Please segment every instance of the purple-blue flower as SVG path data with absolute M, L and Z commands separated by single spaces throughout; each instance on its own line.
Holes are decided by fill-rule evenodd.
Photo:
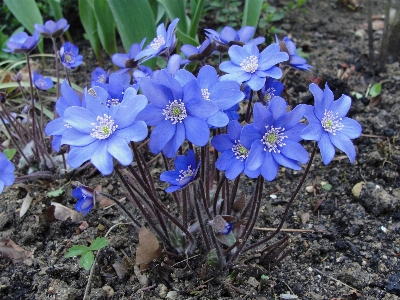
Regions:
M 138 60 L 134 58 L 142 51 L 143 45 L 146 39 L 145 37 L 140 44 L 136 43 L 132 44 L 130 48 L 129 54 L 117 53 L 112 56 L 112 62 L 119 67 L 122 68 L 121 72 L 123 73 L 128 71 L 129 69 L 136 68 L 138 65 Z
M 270 45 L 260 53 L 256 45 L 251 44 L 249 45 L 240 46 L 234 45 L 229 48 L 228 53 L 231 60 L 220 64 L 220 70 L 228 74 L 222 76 L 220 80 L 232 80 L 236 81 L 240 84 L 245 82 L 252 90 L 257 91 L 263 87 L 266 81 L 266 76 L 278 79 L 282 77 L 282 70 L 275 65 L 288 59 L 288 54 L 281 52 L 279 46 L 275 44 Z
M 240 85 L 235 81 L 220 81 L 217 72 L 214 67 L 207 65 L 202 67 L 199 71 L 197 78 L 190 72 L 184 69 L 180 70 L 175 74 L 175 78 L 179 81 L 182 87 L 191 80 L 197 80 L 203 99 L 211 101 L 218 105 L 219 112 L 208 118 L 207 119 L 207 124 L 212 127 L 225 127 L 229 122 L 229 117 L 224 111 L 229 109 L 244 99 L 244 94 L 240 90 Z
M 108 82 L 109 75 L 110 71 L 106 71 L 102 68 L 100 67 L 96 67 L 94 71 L 91 74 L 91 86 L 94 86 L 103 84 L 107 84 Z
M 225 175 L 229 180 L 233 180 L 243 172 L 246 175 L 251 178 L 256 178 L 260 174 L 260 170 L 250 171 L 245 168 L 245 163 L 249 153 L 249 149 L 248 149 L 241 144 L 240 137 L 242 130 L 241 124 L 237 121 L 231 121 L 228 125 L 228 133 L 215 136 L 212 140 L 212 146 L 219 152 L 221 152 L 221 154 L 218 158 L 215 165 L 217 169 L 221 171 L 225 171 Z
M 34 26 L 37 31 L 43 36 L 49 38 L 56 38 L 61 36 L 70 26 L 67 21 L 67 20 L 63 18 L 55 22 L 51 20 L 46 21 L 44 25 L 39 24 L 35 24 Z
M 81 99 L 72 87 L 71 88 L 65 79 L 61 85 L 61 92 L 62 96 L 57 100 L 55 108 L 57 113 L 59 117 L 51 121 L 46 125 L 45 130 L 46 135 L 53 136 L 52 143 L 52 147 L 55 151 L 59 152 L 61 145 L 61 140 L 63 133 L 69 129 L 69 125 L 64 122 L 64 114 L 65 110 L 69 107 L 76 106 L 85 106 L 84 96 L 81 101 Z
M 346 153 L 352 163 L 354 162 L 356 152 L 353 144 L 351 140 L 360 136 L 362 131 L 361 125 L 355 120 L 345 117 L 351 106 L 351 98 L 346 95 L 342 95 L 338 100 L 334 101 L 334 96 L 327 83 L 323 92 L 314 82 L 308 87 L 314 96 L 314 106 L 307 105 L 304 116 L 307 118 L 309 125 L 301 132 L 301 137 L 306 140 L 314 140 L 318 142 L 322 158 L 325 165 L 330 163 L 335 154 L 335 146 L 339 149 Z
M 140 60 L 142 62 L 153 57 L 166 54 L 167 59 L 176 47 L 177 38 L 176 40 L 175 29 L 179 20 L 178 18 L 172 21 L 169 25 L 167 31 L 162 23 L 158 26 L 156 31 L 157 37 L 153 39 L 151 43 L 143 50 L 136 55 L 135 60 Z
M 277 176 L 279 165 L 296 170 L 302 169 L 297 162 L 306 163 L 309 159 L 308 153 L 299 142 L 303 139 L 299 135 L 306 125 L 298 122 L 304 117 L 305 105 L 299 105 L 287 114 L 287 103 L 282 97 L 274 97 L 270 102 L 267 108 L 260 103 L 255 103 L 254 108 L 254 122 L 244 126 L 240 138 L 242 145 L 246 148 L 250 150 L 246 161 L 246 168 L 251 171 L 260 169 L 262 175 L 266 180 L 271 181 Z
M 72 196 L 78 200 L 76 204 L 75 205 L 75 209 L 79 212 L 84 212 L 84 216 L 85 215 L 95 206 L 94 190 L 88 187 L 82 185 L 75 188 L 72 192 Z
M 267 78 L 264 86 L 257 93 L 258 96 L 260 101 L 265 104 L 268 104 L 271 99 L 276 96 L 280 96 L 284 89 L 284 85 L 279 81 L 271 77 L 270 77 L 268 78 Z M 244 90 L 245 95 L 245 99 L 249 99 L 250 98 L 250 94 L 251 88 L 247 85 L 245 85 Z
M 237 45 L 242 46 L 246 44 L 250 44 L 257 45 L 264 43 L 265 39 L 264 37 L 258 37 L 250 40 L 253 36 L 255 32 L 255 27 L 250 26 L 246 26 L 237 31 L 229 26 L 227 26 L 222 29 L 220 33 L 212 29 L 205 29 L 207 37 L 213 40 L 218 44 L 216 48 L 218 51 L 223 53 L 228 51 L 229 47 L 233 45 Z
M 139 81 L 139 85 L 143 93 L 150 102 L 143 111 L 139 114 L 138 118 L 145 121 L 148 126 L 155 126 L 150 135 L 149 147 L 150 151 L 156 154 L 162 151 L 166 156 L 170 158 L 174 157 L 178 149 L 187 138 L 191 143 L 199 146 L 203 146 L 208 142 L 209 136 L 209 130 L 206 119 L 217 113 L 219 109 L 217 105 L 212 101 L 208 101 L 203 99 L 197 80 L 191 80 L 182 87 L 179 82 L 175 79 L 165 70 L 161 70 L 157 73 L 156 80 L 143 78 Z
M 285 37 L 281 43 L 276 35 L 276 42 L 280 47 L 281 51 L 286 53 L 289 55 L 289 59 L 286 63 L 293 67 L 300 70 L 308 70 L 313 67 L 312 66 L 307 64 L 307 61 L 296 53 L 296 46 L 294 42 L 289 39 L 291 38 Z
M 52 78 L 47 77 L 44 77 L 44 76 L 40 74 L 35 70 L 33 76 L 33 82 L 36 88 L 40 90 L 46 90 L 51 89 L 54 85 L 54 84 L 51 79 Z
M 6 52 L 19 53 L 29 53 L 35 48 L 39 41 L 40 35 L 36 30 L 31 37 L 27 33 L 23 32 L 20 32 L 12 36 L 9 40 L 6 45 L 7 45 L 8 49 L 4 49 L 2 50 Z
M 203 41 L 203 43 L 198 47 L 188 44 L 186 44 L 181 47 L 181 52 L 188 58 L 184 60 L 184 63 L 188 63 L 194 61 L 202 61 L 213 53 L 216 47 L 216 43 L 212 39 L 208 38 Z
M 59 54 L 60 52 L 60 58 L 61 62 L 65 67 L 69 69 L 80 66 L 81 65 L 83 60 L 83 56 L 78 54 L 80 52 L 79 51 L 78 47 L 74 45 L 69 42 L 66 42 L 61 48 Z
M 147 100 L 145 96 L 141 95 L 137 95 L 137 91 L 133 88 L 129 88 L 125 91 L 123 99 L 121 103 L 116 105 L 106 106 L 108 93 L 98 86 L 94 93 L 89 91 L 85 96 L 86 107 L 79 107 L 75 106 L 67 108 L 64 113 L 64 122 L 68 124 L 69 129 L 63 133 L 61 143 L 73 146 L 70 151 L 67 160 L 68 164 L 74 168 L 81 166 L 85 161 L 90 160 L 95 167 L 104 175 L 108 175 L 112 173 L 113 169 L 113 158 L 117 159 L 121 165 L 127 166 L 132 163 L 133 157 L 129 143 L 130 141 L 137 142 L 141 141 L 147 137 L 148 131 L 145 122 L 136 120 L 137 114 L 147 105 Z
M 8 186 L 12 185 L 15 179 L 14 173 L 15 167 L 11 161 L 9 161 L 5 154 L 4 154 L 0 152 L 0 193 L 2 193 L 4 186 Z
M 195 154 L 193 150 L 189 149 L 187 156 L 183 155 L 177 156 L 174 161 L 175 170 L 167 171 L 163 172 L 160 176 L 160 180 L 167 182 L 172 185 L 165 190 L 165 191 L 170 193 L 176 191 L 185 187 L 195 179 L 198 170 L 200 165 L 200 160 L 198 163 L 196 160 Z

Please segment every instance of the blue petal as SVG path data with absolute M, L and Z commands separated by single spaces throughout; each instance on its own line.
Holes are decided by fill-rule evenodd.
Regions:
M 321 123 L 320 119 L 317 118 L 315 114 L 315 110 L 314 106 L 309 105 L 305 105 L 304 117 L 308 120 L 309 123 Z
M 301 104 L 296 106 L 293 110 L 288 113 L 284 115 L 275 122 L 276 127 L 283 127 L 287 129 L 289 129 L 297 125 L 303 117 L 304 115 L 305 107 L 306 106 Z
M 182 99 L 182 88 L 179 82 L 175 79 L 165 70 L 160 70 L 157 76 L 157 79 L 159 83 L 169 88 L 172 94 L 173 99 Z M 145 92 L 144 94 L 147 96 Z
M 225 172 L 225 176 L 230 180 L 233 180 L 243 172 L 245 164 L 245 162 L 239 159 L 235 159 L 232 159 L 228 165 Z
M 188 115 L 196 117 L 201 119 L 205 119 L 212 116 L 218 112 L 219 111 L 218 107 L 214 102 L 196 98 L 193 99 L 185 103 L 185 107 L 188 114 Z
M 222 152 L 220 156 L 218 158 L 215 164 L 215 166 L 218 170 L 223 171 L 227 170 L 227 166 L 232 160 L 236 160 L 236 158 L 233 152 L 234 151 L 228 150 L 223 152 Z
M 202 89 L 208 89 L 218 82 L 218 76 L 216 71 L 214 67 L 207 65 L 201 68 L 198 74 L 197 81 L 198 79 L 199 84 Z
M 187 83 L 192 80 L 195 80 L 196 78 L 192 73 L 184 69 L 180 69 L 182 70 L 179 70 L 175 73 L 174 78 L 179 82 L 181 86 L 183 86 Z
M 210 97 L 213 102 L 217 104 L 220 110 L 226 110 L 230 108 L 244 99 L 244 95 L 240 90 L 226 89 L 221 89 L 217 91 L 212 93 L 211 93 Z M 219 82 L 222 83 L 226 83 L 224 82 Z M 236 81 L 235 84 L 237 84 Z
M 175 100 L 173 97 L 171 90 L 166 86 L 161 84 L 159 84 L 148 78 L 142 78 L 139 82 L 140 90 L 141 88 L 142 92 L 151 103 L 160 108 L 164 109 L 167 104 L 171 101 Z
M 228 53 L 230 58 L 233 63 L 239 66 L 243 61 L 244 60 L 250 55 L 246 48 L 236 45 L 234 45 L 229 48 Z M 221 69 L 221 64 L 220 67 Z
M 168 141 L 172 138 L 175 133 L 176 129 L 176 124 L 171 124 L 173 123 L 169 120 L 165 120 L 161 122 L 152 130 L 149 143 L 149 148 L 152 153 L 157 154 L 164 148 Z
M 228 134 L 221 134 L 214 137 L 213 138 L 211 142 L 212 146 L 218 151 L 221 152 L 227 151 L 232 149 L 233 145 L 233 143 Z
M 359 137 L 361 135 L 362 129 L 361 125 L 356 121 L 352 119 L 345 117 L 341 120 L 343 127 L 340 131 L 341 133 L 345 135 L 349 138 L 352 139 Z
M 282 98 L 278 96 L 274 96 L 268 104 L 268 109 L 272 114 L 274 119 L 277 120 L 281 117 L 286 115 L 287 102 Z M 291 128 L 292 126 L 280 125 L 276 124 L 277 127 Z M 302 117 L 302 115 L 299 119 L 299 121 Z
M 309 86 L 309 90 L 310 90 L 314 97 L 314 111 L 315 115 L 318 119 L 322 119 L 325 110 L 324 105 L 324 93 L 319 87 L 319 86 L 313 83 L 312 82 Z
M 219 69 L 224 72 L 227 73 L 236 73 L 243 72 L 247 74 L 248 73 L 244 71 L 240 65 L 237 65 L 235 64 L 231 61 L 224 61 L 226 62 L 222 62 L 219 66 Z
M 264 86 L 266 78 L 264 77 L 260 77 L 256 74 L 252 74 L 250 80 L 249 80 L 246 82 L 249 87 L 254 91 L 258 91 L 259 90 Z
M 236 31 L 231 27 L 229 26 L 225 26 L 221 31 L 219 35 L 221 41 L 227 44 L 231 41 L 234 41 L 238 40 L 239 36 L 238 36 Z
M 236 141 L 240 140 L 240 136 L 243 128 L 241 124 L 237 121 L 231 121 L 228 125 L 228 135 L 230 139 L 232 142 L 236 140 Z
M 183 101 L 185 104 L 189 101 L 193 99 L 203 99 L 201 92 L 200 87 L 196 79 L 190 81 L 183 86 L 183 93 L 184 91 Z M 177 99 L 183 99 L 181 98 L 174 98 Z
M 271 152 L 272 155 L 275 160 L 278 164 L 283 166 L 289 168 L 296 170 L 301 170 L 301 168 L 299 165 L 297 160 L 293 160 L 288 158 L 281 153 L 275 152 L 277 153 Z
M 331 111 L 338 114 L 338 118 L 342 118 L 345 117 L 349 110 L 351 106 L 351 99 L 349 96 L 343 95 L 340 98 L 332 103 L 329 109 Z
M 264 144 L 259 140 L 254 140 L 250 148 L 249 154 L 246 160 L 246 168 L 251 171 L 253 171 L 257 169 L 263 164 L 264 156 L 265 155 L 267 155 L 267 153 L 264 149 Z
M 161 172 L 160 179 L 162 181 L 168 182 L 168 183 L 173 185 L 177 185 L 180 173 L 178 169 L 176 170 L 170 171 L 166 171 L 162 173 Z
M 253 124 L 254 128 L 262 134 L 264 134 L 266 129 L 266 126 L 270 127 L 270 126 L 274 125 L 274 120 L 271 112 L 260 103 L 258 102 L 254 104 L 253 111 L 253 117 L 254 121 Z
M 125 127 L 126 128 L 116 130 L 113 134 L 128 141 L 138 142 L 143 140 L 147 137 L 148 133 L 148 128 L 144 121 L 135 121 L 131 126 Z
M 113 158 L 111 154 L 107 151 L 108 144 L 108 140 L 104 140 L 99 143 L 99 147 L 96 150 L 92 156 L 91 161 L 94 166 L 103 174 L 101 175 L 108 175 L 112 173 L 113 171 Z
M 65 131 L 62 136 L 61 143 L 64 144 L 74 146 L 84 146 L 88 145 L 92 143 L 97 139 L 93 137 L 89 134 L 80 132 L 81 131 L 76 130 L 72 128 Z
M 91 159 L 92 156 L 101 143 L 100 140 L 96 140 L 96 141 L 86 146 L 82 147 L 72 147 L 68 153 L 67 162 L 72 168 L 76 168 L 80 167 L 83 163 Z
M 353 163 L 355 159 L 356 155 L 355 147 L 354 146 L 351 140 L 345 135 L 340 132 L 336 131 L 336 135 L 330 134 L 330 139 L 334 146 L 335 146 L 342 151 L 346 153 L 346 154 L 349 158 L 351 163 Z
M 210 126 L 220 128 L 224 127 L 229 123 L 229 119 L 227 115 L 224 112 L 220 111 L 218 112 L 212 116 L 206 119 L 207 124 Z
M 70 124 L 74 129 L 78 130 L 83 133 L 89 134 L 93 131 L 92 130 L 94 127 L 93 123 L 97 123 L 96 118 L 97 116 L 87 109 L 82 107 L 78 107 L 74 106 L 76 107 L 70 107 L 65 110 L 64 115 L 64 122 Z
M 282 70 L 278 67 L 274 66 L 269 69 L 265 71 L 264 72 L 265 76 L 267 77 L 271 77 L 275 79 L 280 79 L 282 76 Z
M 264 159 L 262 164 L 260 167 L 261 174 L 266 180 L 271 181 L 275 179 L 277 175 L 279 169 L 279 165 L 275 160 L 270 152 L 266 151 Z
M 151 103 L 150 103 L 140 112 L 139 112 L 137 116 L 137 120 L 141 120 L 145 122 L 149 126 L 155 126 L 157 125 L 164 120 L 165 120 L 165 116 L 163 114 L 163 108 L 161 108 Z
M 302 162 L 300 163 L 305 164 L 307 163 L 309 159 L 309 155 L 302 145 L 289 139 L 285 139 L 284 142 L 286 145 L 280 148 L 281 153 L 288 158 L 297 161 Z
M 108 140 L 108 142 L 107 151 L 124 166 L 126 166 L 132 163 L 133 159 L 132 150 L 129 146 L 127 141 L 124 139 L 117 136 L 113 134 L 113 136 L 112 134 Z
M 246 42 L 253 36 L 255 31 L 255 27 L 251 26 L 245 26 L 241 28 L 237 33 L 239 37 L 240 41 L 245 42 Z
M 242 70 L 238 70 L 240 71 L 234 73 L 228 74 L 223 75 L 220 79 L 222 81 L 230 81 L 232 80 L 237 82 L 240 84 L 242 84 L 244 82 L 246 82 L 251 79 L 251 73 L 246 72 Z
M 259 64 L 258 69 L 261 70 L 267 70 L 271 68 L 273 66 L 281 62 L 287 61 L 289 58 L 288 54 L 284 52 L 280 52 L 280 46 L 276 44 L 271 44 L 260 53 L 259 60 Z
M 305 140 L 311 140 L 318 141 L 320 140 L 323 133 L 325 132 L 322 126 L 321 127 L 321 123 L 309 123 L 309 124 L 301 133 L 301 138 L 303 138 Z
M 243 127 L 240 137 L 241 144 L 248 149 L 250 149 L 251 145 L 252 145 L 253 141 L 258 140 L 261 142 L 261 140 L 263 136 L 259 131 L 254 128 L 254 123 L 252 124 L 248 124 Z
M 187 116 L 183 122 L 185 126 L 186 133 L 186 137 L 189 141 L 198 146 L 203 146 L 208 143 L 209 137 L 209 129 L 207 123 L 203 120 L 195 117 L 189 116 Z
M 285 130 L 285 136 L 287 136 L 287 138 L 292 140 L 293 141 L 298 142 L 304 139 L 301 136 L 301 135 L 303 131 L 307 126 L 307 125 L 302 123 L 298 123 L 298 124 L 291 128 L 287 130 Z
M 176 130 L 176 131 L 174 135 L 166 144 L 162 150 L 162 151 L 166 157 L 171 158 L 175 156 L 179 148 L 183 143 L 185 139 L 185 128 L 183 124 L 181 123 L 177 123 Z
M 58 118 L 51 121 L 46 125 L 45 130 L 46 135 L 50 136 L 53 135 L 60 135 L 64 133 L 67 129 L 65 126 L 66 124 L 63 118 Z
M 135 95 L 137 96 L 131 97 L 124 96 L 123 100 L 120 104 L 116 106 L 117 110 L 115 120 L 115 124 L 118 125 L 118 128 L 123 128 L 131 125 L 135 120 L 138 113 L 145 108 L 148 102 L 146 97 L 142 95 Z M 135 89 L 129 88 L 133 90 Z
M 321 136 L 320 140 L 318 142 L 318 146 L 319 146 L 323 162 L 326 165 L 330 163 L 333 158 L 335 154 L 335 149 L 330 139 L 330 134 L 324 131 Z

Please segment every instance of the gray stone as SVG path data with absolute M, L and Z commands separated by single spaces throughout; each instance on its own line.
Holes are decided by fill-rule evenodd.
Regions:
M 359 199 L 360 203 L 368 212 L 373 214 L 376 216 L 384 213 L 389 212 L 396 210 L 399 206 L 399 199 L 385 191 L 382 187 L 371 182 L 368 182 L 364 185 L 363 185 Z

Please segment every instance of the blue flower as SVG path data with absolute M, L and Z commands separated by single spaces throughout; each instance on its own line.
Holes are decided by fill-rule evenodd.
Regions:
M 258 37 L 252 40 L 250 40 L 253 36 L 255 32 L 255 27 L 250 26 L 246 26 L 237 31 L 229 26 L 227 26 L 222 29 L 220 33 L 219 33 L 214 30 L 210 29 L 205 29 L 206 34 L 209 38 L 217 43 L 217 50 L 222 53 L 227 52 L 230 46 L 235 45 L 244 46 L 242 45 L 249 44 L 258 45 L 264 43 L 265 39 L 264 37 Z
M 265 104 L 268 104 L 270 100 L 276 96 L 280 96 L 284 89 L 284 85 L 279 81 L 271 77 L 270 77 L 266 79 L 266 82 L 262 89 L 257 92 L 260 101 Z M 245 85 L 244 90 L 245 95 L 245 99 L 249 99 L 250 98 L 250 94 L 251 88 L 247 85 Z
M 75 205 L 75 209 L 79 212 L 84 212 L 84 216 L 85 215 L 93 208 L 95 203 L 94 190 L 88 187 L 81 185 L 83 186 L 79 186 L 72 191 L 72 196 L 78 200 L 76 204 Z
M 132 163 L 133 157 L 129 142 L 131 141 L 138 142 L 147 137 L 148 131 L 145 122 L 136 120 L 136 115 L 147 105 L 147 100 L 145 96 L 141 95 L 137 95 L 137 91 L 132 88 L 128 88 L 125 92 L 122 102 L 119 104 L 110 106 L 106 105 L 108 99 L 108 93 L 99 87 L 93 92 L 88 92 L 85 97 L 86 107 L 79 107 L 75 106 L 67 108 L 64 113 L 64 122 L 68 124 L 69 130 L 65 131 L 62 136 L 62 143 L 73 146 L 70 151 L 67 160 L 68 164 L 75 169 L 88 160 L 104 175 L 108 175 L 112 173 L 113 169 L 113 157 L 119 161 L 121 165 L 127 166 Z
M 249 149 L 248 149 L 241 144 L 240 137 L 242 131 L 242 127 L 238 121 L 231 121 L 228 125 L 228 134 L 222 134 L 215 136 L 212 140 L 212 144 L 215 149 L 221 153 L 217 160 L 215 165 L 217 169 L 221 171 L 225 171 L 225 175 L 229 180 L 233 180 L 243 172 L 250 178 L 256 178 L 260 174 L 260 170 L 250 171 L 245 168 L 245 163 L 249 153 Z
M 187 156 L 183 155 L 177 156 L 174 161 L 175 170 L 167 171 L 163 172 L 160 176 L 160 180 L 167 182 L 172 185 L 165 190 L 165 191 L 170 193 L 176 191 L 185 187 L 195 179 L 198 170 L 200 166 L 200 161 L 196 163 L 196 158 L 193 150 L 189 149 Z
M 208 125 L 212 127 L 225 127 L 229 122 L 229 117 L 224 111 L 229 109 L 240 102 L 244 98 L 244 94 L 240 90 L 240 85 L 234 81 L 220 81 L 217 72 L 214 67 L 207 65 L 200 69 L 197 77 L 197 81 L 199 85 L 203 99 L 211 101 L 218 105 L 219 111 L 218 113 L 206 119 Z M 196 80 L 196 77 L 191 73 L 186 70 L 179 70 L 175 76 L 182 86 L 191 80 Z
M 112 56 L 112 62 L 119 67 L 122 68 L 121 72 L 123 73 L 128 71 L 129 69 L 136 68 L 138 65 L 138 60 L 134 58 L 142 51 L 143 45 L 146 39 L 145 37 L 140 44 L 136 43 L 132 44 L 130 48 L 130 50 L 128 54 L 117 53 Z
M 8 160 L 8 158 L 4 154 L 0 152 L 0 193 L 2 193 L 4 186 L 8 186 L 12 185 L 15 179 L 14 173 L 15 167 L 12 162 Z
M 345 95 L 334 101 L 334 95 L 326 83 L 324 92 L 315 84 L 313 83 L 308 87 L 314 96 L 314 106 L 306 105 L 305 115 L 309 124 L 303 131 L 300 136 L 306 140 L 313 140 L 317 141 L 321 152 L 322 159 L 325 165 L 330 163 L 335 154 L 335 146 L 339 149 L 346 153 L 352 163 L 354 162 L 356 152 L 353 144 L 351 140 L 360 136 L 362 131 L 361 125 L 355 120 L 345 117 L 351 106 L 351 98 Z
M 281 78 L 282 74 L 282 70 L 274 65 L 277 64 L 288 59 L 288 55 L 286 53 L 280 52 L 278 45 L 274 44 L 270 45 L 260 53 L 256 45 L 251 44 L 249 45 L 244 45 L 243 47 L 235 45 L 230 47 L 228 53 L 231 60 L 220 64 L 220 70 L 230 74 L 228 74 L 221 76 L 221 80 L 232 80 L 236 81 L 240 84 L 244 82 L 249 85 L 252 90 L 257 91 L 263 87 L 266 81 L 267 76 L 277 79 Z
M 107 84 L 108 82 L 109 75 L 110 71 L 106 71 L 102 68 L 101 67 L 97 67 L 91 74 L 91 86 L 95 86 L 99 84 Z
M 276 44 L 280 45 L 281 50 L 289 55 L 289 59 L 287 63 L 291 66 L 297 69 L 302 70 L 308 70 L 313 67 L 312 66 L 307 64 L 305 59 L 298 55 L 297 56 L 296 49 L 296 45 L 287 37 L 284 38 L 282 42 L 281 43 L 276 35 Z
M 78 47 L 74 45 L 69 42 L 66 42 L 61 48 L 59 54 L 60 52 L 60 56 L 61 62 L 65 67 L 69 69 L 80 66 L 81 65 L 83 60 L 83 56 L 82 55 L 78 55 L 79 51 Z
M 208 39 L 204 40 L 202 44 L 198 47 L 188 44 L 186 44 L 181 47 L 181 52 L 188 58 L 182 62 L 187 63 L 194 61 L 203 61 L 209 56 L 213 53 L 216 47 L 216 43 L 212 39 L 206 38 Z
M 261 175 L 267 180 L 272 181 L 277 176 L 279 165 L 296 170 L 302 169 L 297 162 L 306 163 L 309 159 L 308 153 L 299 143 L 301 140 L 300 134 L 306 125 L 298 122 L 304 117 L 305 105 L 298 105 L 290 112 L 286 114 L 287 105 L 286 101 L 280 97 L 274 97 L 270 102 L 267 108 L 260 103 L 255 103 L 254 108 L 254 122 L 244 126 L 240 138 L 242 145 L 246 148 L 250 150 L 246 161 L 246 168 L 251 171 L 257 170 L 260 167 Z
M 65 79 L 61 85 L 61 92 L 62 96 L 57 100 L 55 108 L 59 118 L 53 120 L 48 123 L 45 128 L 45 133 L 49 136 L 53 136 L 52 143 L 52 147 L 55 151 L 59 152 L 61 145 L 61 140 L 63 133 L 69 129 L 69 125 L 64 122 L 64 114 L 65 110 L 69 107 L 76 106 L 85 106 L 84 97 L 81 102 L 81 100 L 77 93 L 69 85 Z
M 168 30 L 165 29 L 164 24 L 160 24 L 157 28 L 157 37 L 153 39 L 151 43 L 143 50 L 136 55 L 135 59 L 136 61 L 140 60 L 142 62 L 156 56 L 162 55 L 164 54 L 168 58 L 176 46 L 177 38 L 176 40 L 175 29 L 179 20 L 178 18 L 172 21 L 168 27 Z M 140 59 L 145 58 L 142 60 Z
M 33 82 L 36 88 L 40 90 L 46 90 L 51 89 L 54 85 L 54 84 L 51 79 L 52 78 L 47 77 L 44 77 L 44 76 L 40 74 L 35 70 L 33 76 Z
M 70 26 L 67 22 L 67 20 L 63 18 L 55 22 L 51 20 L 46 21 L 44 25 L 39 24 L 35 24 L 34 26 L 35 28 L 42 36 L 50 38 L 56 38 L 61 36 Z
M 4 49 L 2 50 L 6 52 L 19 53 L 29 53 L 35 48 L 39 41 L 40 35 L 36 30 L 31 37 L 27 33 L 23 32 L 20 32 L 12 36 L 9 40 L 6 45 L 7 45 L 8 49 Z
M 203 99 L 197 80 L 191 80 L 182 87 L 179 82 L 175 79 L 165 70 L 161 70 L 157 73 L 156 80 L 143 78 L 138 82 L 142 92 L 151 103 L 139 114 L 138 118 L 145 121 L 148 126 L 156 126 L 151 133 L 149 144 L 149 148 L 151 152 L 156 154 L 162 151 L 166 156 L 170 158 L 174 157 L 178 149 L 182 144 L 186 138 L 192 143 L 199 146 L 203 146 L 209 141 L 209 131 L 208 126 L 205 120 L 219 111 L 218 107 L 214 102 Z

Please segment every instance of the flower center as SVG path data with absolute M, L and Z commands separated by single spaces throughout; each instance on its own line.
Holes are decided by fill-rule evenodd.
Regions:
M 47 84 L 45 80 L 43 79 L 38 79 L 36 83 L 37 85 L 43 88 L 47 87 Z
M 106 102 L 106 106 L 108 107 L 112 106 L 116 106 L 116 105 L 120 104 L 120 100 L 118 99 L 108 99 Z
M 268 88 L 265 92 L 265 100 L 268 102 L 276 95 L 274 94 L 276 90 L 273 88 L 272 87 Z
M 165 115 L 165 120 L 169 120 L 168 119 L 172 121 L 172 124 L 181 123 L 187 116 L 186 109 L 184 104 L 180 98 L 179 100 L 175 100 L 171 103 L 167 105 L 166 104 L 166 109 L 163 109 L 163 113 L 161 114 Z
M 201 89 L 202 97 L 206 100 L 210 100 L 210 93 L 208 89 L 206 87 L 205 89 Z
M 64 56 L 64 61 L 68 63 L 73 63 L 75 60 L 75 55 L 71 52 L 65 52 L 63 58 Z
M 334 114 L 332 111 L 329 111 L 325 110 L 324 115 L 321 121 L 321 124 L 325 131 L 326 131 L 333 134 L 334 136 L 336 133 L 336 131 L 340 131 L 344 126 L 340 121 L 343 119 L 341 118 L 339 118 L 337 113 Z
M 106 77 L 103 73 L 102 75 L 99 75 L 97 81 L 101 83 L 105 83 L 106 81 Z
M 256 56 L 252 55 L 245 58 L 240 65 L 244 71 L 251 73 L 253 73 L 257 70 L 258 66 L 258 59 Z
M 272 150 L 275 154 L 276 152 L 280 153 L 280 150 L 277 148 L 287 145 L 282 141 L 288 136 L 284 136 L 284 133 L 285 129 L 280 127 L 276 128 L 275 129 L 273 125 L 269 131 L 268 128 L 270 126 L 266 126 L 266 132 L 261 140 L 265 146 L 263 151 L 267 151 L 272 152 Z
M 158 35 L 160 36 L 157 36 L 157 38 L 154 38 L 150 45 L 150 47 L 154 49 L 154 50 L 158 50 L 161 46 L 165 44 L 165 40 L 163 36 L 162 35 Z
M 194 170 L 192 170 L 192 166 L 190 165 L 189 165 L 187 170 L 179 170 L 180 174 L 178 179 L 175 180 L 180 181 L 188 177 L 192 177 L 194 174 Z
M 236 158 L 242 161 L 246 159 L 248 155 L 249 151 L 248 149 L 243 146 L 240 142 L 240 140 L 235 140 L 235 144 L 232 146 L 232 150 Z
M 114 125 L 114 120 L 109 116 L 105 114 L 104 113 L 104 117 L 102 117 L 98 116 L 97 118 L 98 126 L 94 123 L 90 124 L 94 126 L 90 135 L 95 138 L 100 139 L 105 139 L 109 137 L 118 127 L 118 125 Z

